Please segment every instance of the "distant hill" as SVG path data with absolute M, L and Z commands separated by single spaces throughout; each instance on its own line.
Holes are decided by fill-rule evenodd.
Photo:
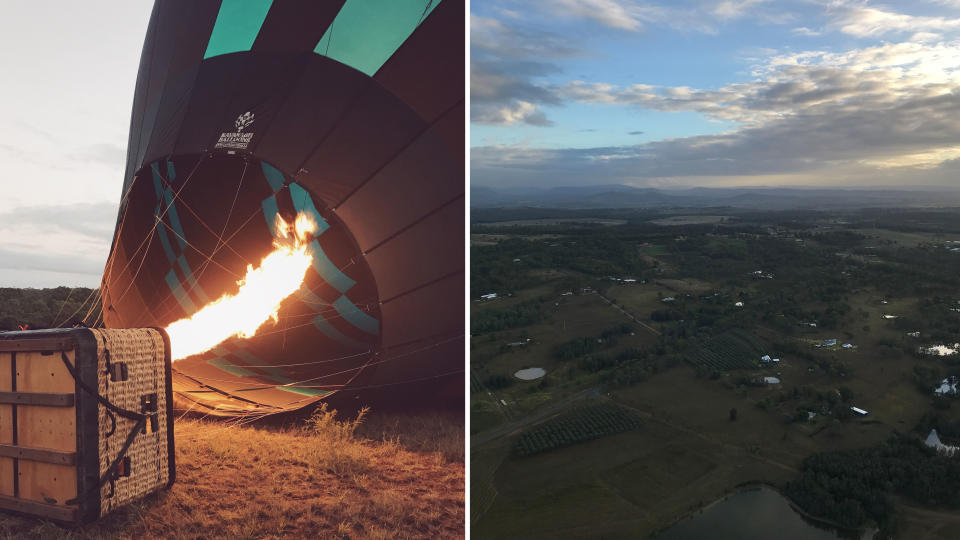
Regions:
M 482 186 L 471 186 L 471 206 L 479 208 L 490 207 L 530 207 L 583 209 L 604 208 L 728 207 L 763 210 L 773 210 L 884 207 L 931 207 L 960 206 L 960 191 L 946 188 L 931 188 L 919 190 L 818 188 L 696 188 L 677 190 L 642 188 L 620 185 L 602 185 L 598 186 L 569 186 L 549 188 L 522 187 L 501 189 Z

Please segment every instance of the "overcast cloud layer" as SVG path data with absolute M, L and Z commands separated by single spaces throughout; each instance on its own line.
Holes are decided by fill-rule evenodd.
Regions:
M 74 2 L 45 0 L 5 3 L 0 23 L 0 68 L 4 74 L 0 94 L 0 188 L 0 286 L 98 286 L 110 245 L 122 183 L 133 91 L 145 32 L 152 5 L 151 0 Z
M 474 185 L 571 185 L 624 183 L 641 186 L 728 185 L 955 185 L 960 153 L 960 4 L 948 2 L 905 3 L 901 6 L 848 1 L 812 2 L 723 1 L 688 7 L 680 3 L 656 4 L 623 0 L 540 0 L 534 9 L 520 10 L 516 1 L 473 2 L 472 181 Z M 703 54 L 728 54 L 732 68 L 703 77 L 695 67 L 701 42 Z M 573 134 L 608 130 L 610 144 L 584 147 Z M 646 136 L 679 119 L 690 123 L 685 132 L 669 137 Z M 603 70 L 603 65 L 661 67 L 624 77 L 622 69 Z M 612 110 L 621 118 L 635 118 L 635 130 L 619 129 L 620 119 L 608 120 Z M 656 63 L 656 55 L 671 57 L 675 65 Z M 662 79 L 681 80 L 679 84 L 657 84 Z M 638 143 L 628 140 L 634 134 L 647 139 Z

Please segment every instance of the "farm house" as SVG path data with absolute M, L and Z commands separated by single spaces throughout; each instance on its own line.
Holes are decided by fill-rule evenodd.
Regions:
M 952 456 L 960 447 L 947 445 L 943 444 L 936 430 L 932 428 L 924 442 L 926 446 L 933 448 L 938 452 L 947 456 Z
M 956 394 L 960 393 L 957 387 L 960 382 L 956 376 L 951 376 L 942 380 L 940 386 L 934 390 L 934 393 L 941 395 Z

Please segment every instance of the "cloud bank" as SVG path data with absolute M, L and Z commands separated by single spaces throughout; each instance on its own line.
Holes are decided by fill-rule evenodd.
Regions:
M 960 17 L 907 15 L 861 3 L 833 2 L 824 7 L 830 21 L 821 28 L 795 27 L 792 33 L 810 37 L 824 32 L 866 38 L 886 37 L 903 41 L 886 41 L 847 50 L 766 51 L 749 69 L 748 80 L 711 89 L 638 83 L 626 85 L 576 79 L 548 84 L 539 78 L 559 71 L 558 64 L 539 64 L 540 70 L 495 61 L 494 52 L 479 66 L 481 79 L 497 72 L 512 84 L 478 85 L 482 97 L 473 122 L 505 126 L 523 124 L 551 126 L 550 109 L 574 103 L 636 111 L 691 112 L 734 126 L 729 132 L 661 140 L 634 145 L 588 148 L 531 149 L 521 145 L 487 145 L 472 149 L 472 181 L 478 185 L 625 183 L 636 185 L 659 185 L 842 184 L 904 185 L 911 183 L 953 185 L 960 153 L 960 53 L 960 39 L 944 39 L 942 35 L 960 34 Z M 751 2 L 719 3 L 708 11 L 716 20 L 748 16 Z M 628 15 L 634 3 L 619 2 Z M 597 7 L 611 16 L 619 11 Z M 642 31 L 642 25 L 621 30 Z

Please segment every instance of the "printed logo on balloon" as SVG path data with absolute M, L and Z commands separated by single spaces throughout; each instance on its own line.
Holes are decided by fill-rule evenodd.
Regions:
M 234 123 L 236 132 L 222 132 L 214 148 L 247 149 L 253 136 L 253 131 L 244 133 L 244 130 L 254 122 L 255 116 L 252 112 L 248 111 L 237 117 Z

